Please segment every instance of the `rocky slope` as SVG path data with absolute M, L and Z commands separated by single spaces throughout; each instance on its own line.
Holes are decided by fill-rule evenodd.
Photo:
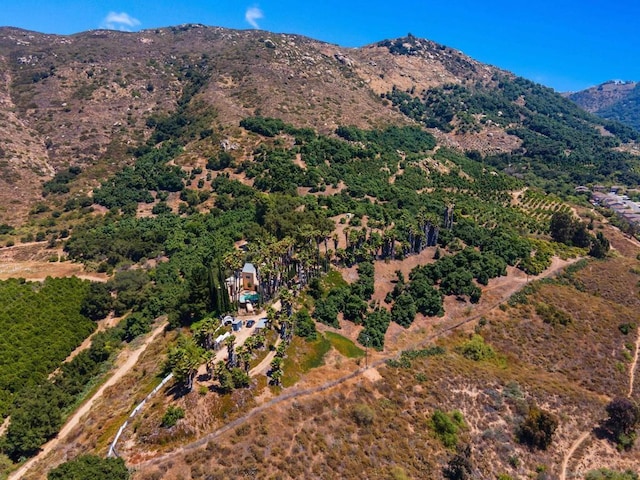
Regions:
M 173 111 L 182 95 L 195 96 L 201 112 L 208 111 L 211 126 L 220 129 L 237 126 L 240 119 L 257 113 L 277 117 L 300 126 L 310 126 L 329 133 L 340 124 L 352 124 L 363 127 L 410 121 L 379 96 L 395 87 L 417 92 L 448 83 L 487 82 L 497 70 L 474 61 L 458 52 L 431 42 L 409 37 L 407 41 L 367 46 L 359 49 L 348 49 L 298 36 L 187 25 L 132 33 L 109 31 L 92 31 L 70 36 L 48 35 L 11 28 L 0 29 L 0 136 L 0 222 L 23 223 L 29 209 L 41 199 L 41 186 L 57 172 L 75 164 L 84 169 L 78 189 L 88 190 L 109 172 L 130 160 L 129 148 L 139 145 L 151 131 L 146 124 L 148 117 Z
M 323 133 L 332 133 L 339 124 L 369 128 L 389 124 L 423 123 L 445 145 L 492 154 L 523 152 L 523 136 L 516 129 L 526 125 L 531 108 L 556 120 L 573 114 L 558 94 L 488 65 L 484 65 L 453 49 L 411 36 L 351 50 L 300 36 L 254 31 L 237 31 L 199 25 L 184 25 L 132 33 L 97 30 L 70 36 L 47 35 L 11 28 L 0 28 L 0 223 L 25 224 L 29 210 L 42 201 L 61 207 L 66 197 L 42 199 L 42 184 L 70 166 L 79 166 L 83 173 L 72 183 L 70 195 L 87 194 L 111 173 L 133 160 L 132 151 L 149 137 L 157 121 L 182 108 L 182 127 L 192 126 L 185 155 L 205 158 L 215 153 L 221 140 L 241 141 L 238 120 L 251 115 L 273 116 L 300 127 L 309 126 Z M 392 90 L 427 105 L 427 114 L 440 116 L 435 124 L 402 110 Z M 598 120 L 591 117 L 572 123 L 597 127 Z M 535 135 L 546 132 L 535 126 Z

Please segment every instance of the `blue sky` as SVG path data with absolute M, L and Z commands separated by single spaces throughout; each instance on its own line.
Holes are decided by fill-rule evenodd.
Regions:
M 17 27 L 49 33 L 68 34 L 98 28 L 135 30 L 188 23 L 196 23 L 242 29 L 255 28 L 284 33 L 296 33 L 349 47 L 358 46 L 411 33 L 463 51 L 477 60 L 497 66 L 562 91 L 577 90 L 612 79 L 640 81 L 640 1 L 636 0 L 545 0 L 529 1 L 407 0 L 403 2 L 358 0 L 349 2 L 334 0 L 313 1 L 265 0 L 256 2 L 203 0 L 141 0 L 131 1 L 107 0 L 4 0 L 0 14 L 0 25 Z

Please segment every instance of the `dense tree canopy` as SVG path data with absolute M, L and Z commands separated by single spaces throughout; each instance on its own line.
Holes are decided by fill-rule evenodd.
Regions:
M 92 455 L 83 455 L 64 463 L 50 471 L 47 476 L 47 480 L 128 480 L 130 477 L 128 470 L 123 460 L 119 458 L 109 458 L 105 459 Z

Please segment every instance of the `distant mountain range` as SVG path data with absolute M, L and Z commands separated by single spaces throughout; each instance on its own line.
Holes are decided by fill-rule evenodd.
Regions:
M 640 82 L 623 81 L 609 81 L 582 91 L 564 94 L 565 96 L 573 101 L 581 107 L 589 112 L 607 119 L 616 120 L 626 124 L 640 131 Z

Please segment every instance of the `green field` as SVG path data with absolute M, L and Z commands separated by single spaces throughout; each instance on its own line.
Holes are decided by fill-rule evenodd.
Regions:
M 341 335 L 331 332 L 326 332 L 325 336 L 329 341 L 334 348 L 340 353 L 346 357 L 351 358 L 360 358 L 365 355 L 365 351 L 355 345 L 352 341 Z
M 289 387 L 293 385 L 300 379 L 301 375 L 312 369 L 323 365 L 324 357 L 331 347 L 331 343 L 323 336 L 319 335 L 317 341 L 309 342 L 295 336 L 288 348 L 283 367 L 284 375 L 282 379 L 282 383 L 283 387 Z

